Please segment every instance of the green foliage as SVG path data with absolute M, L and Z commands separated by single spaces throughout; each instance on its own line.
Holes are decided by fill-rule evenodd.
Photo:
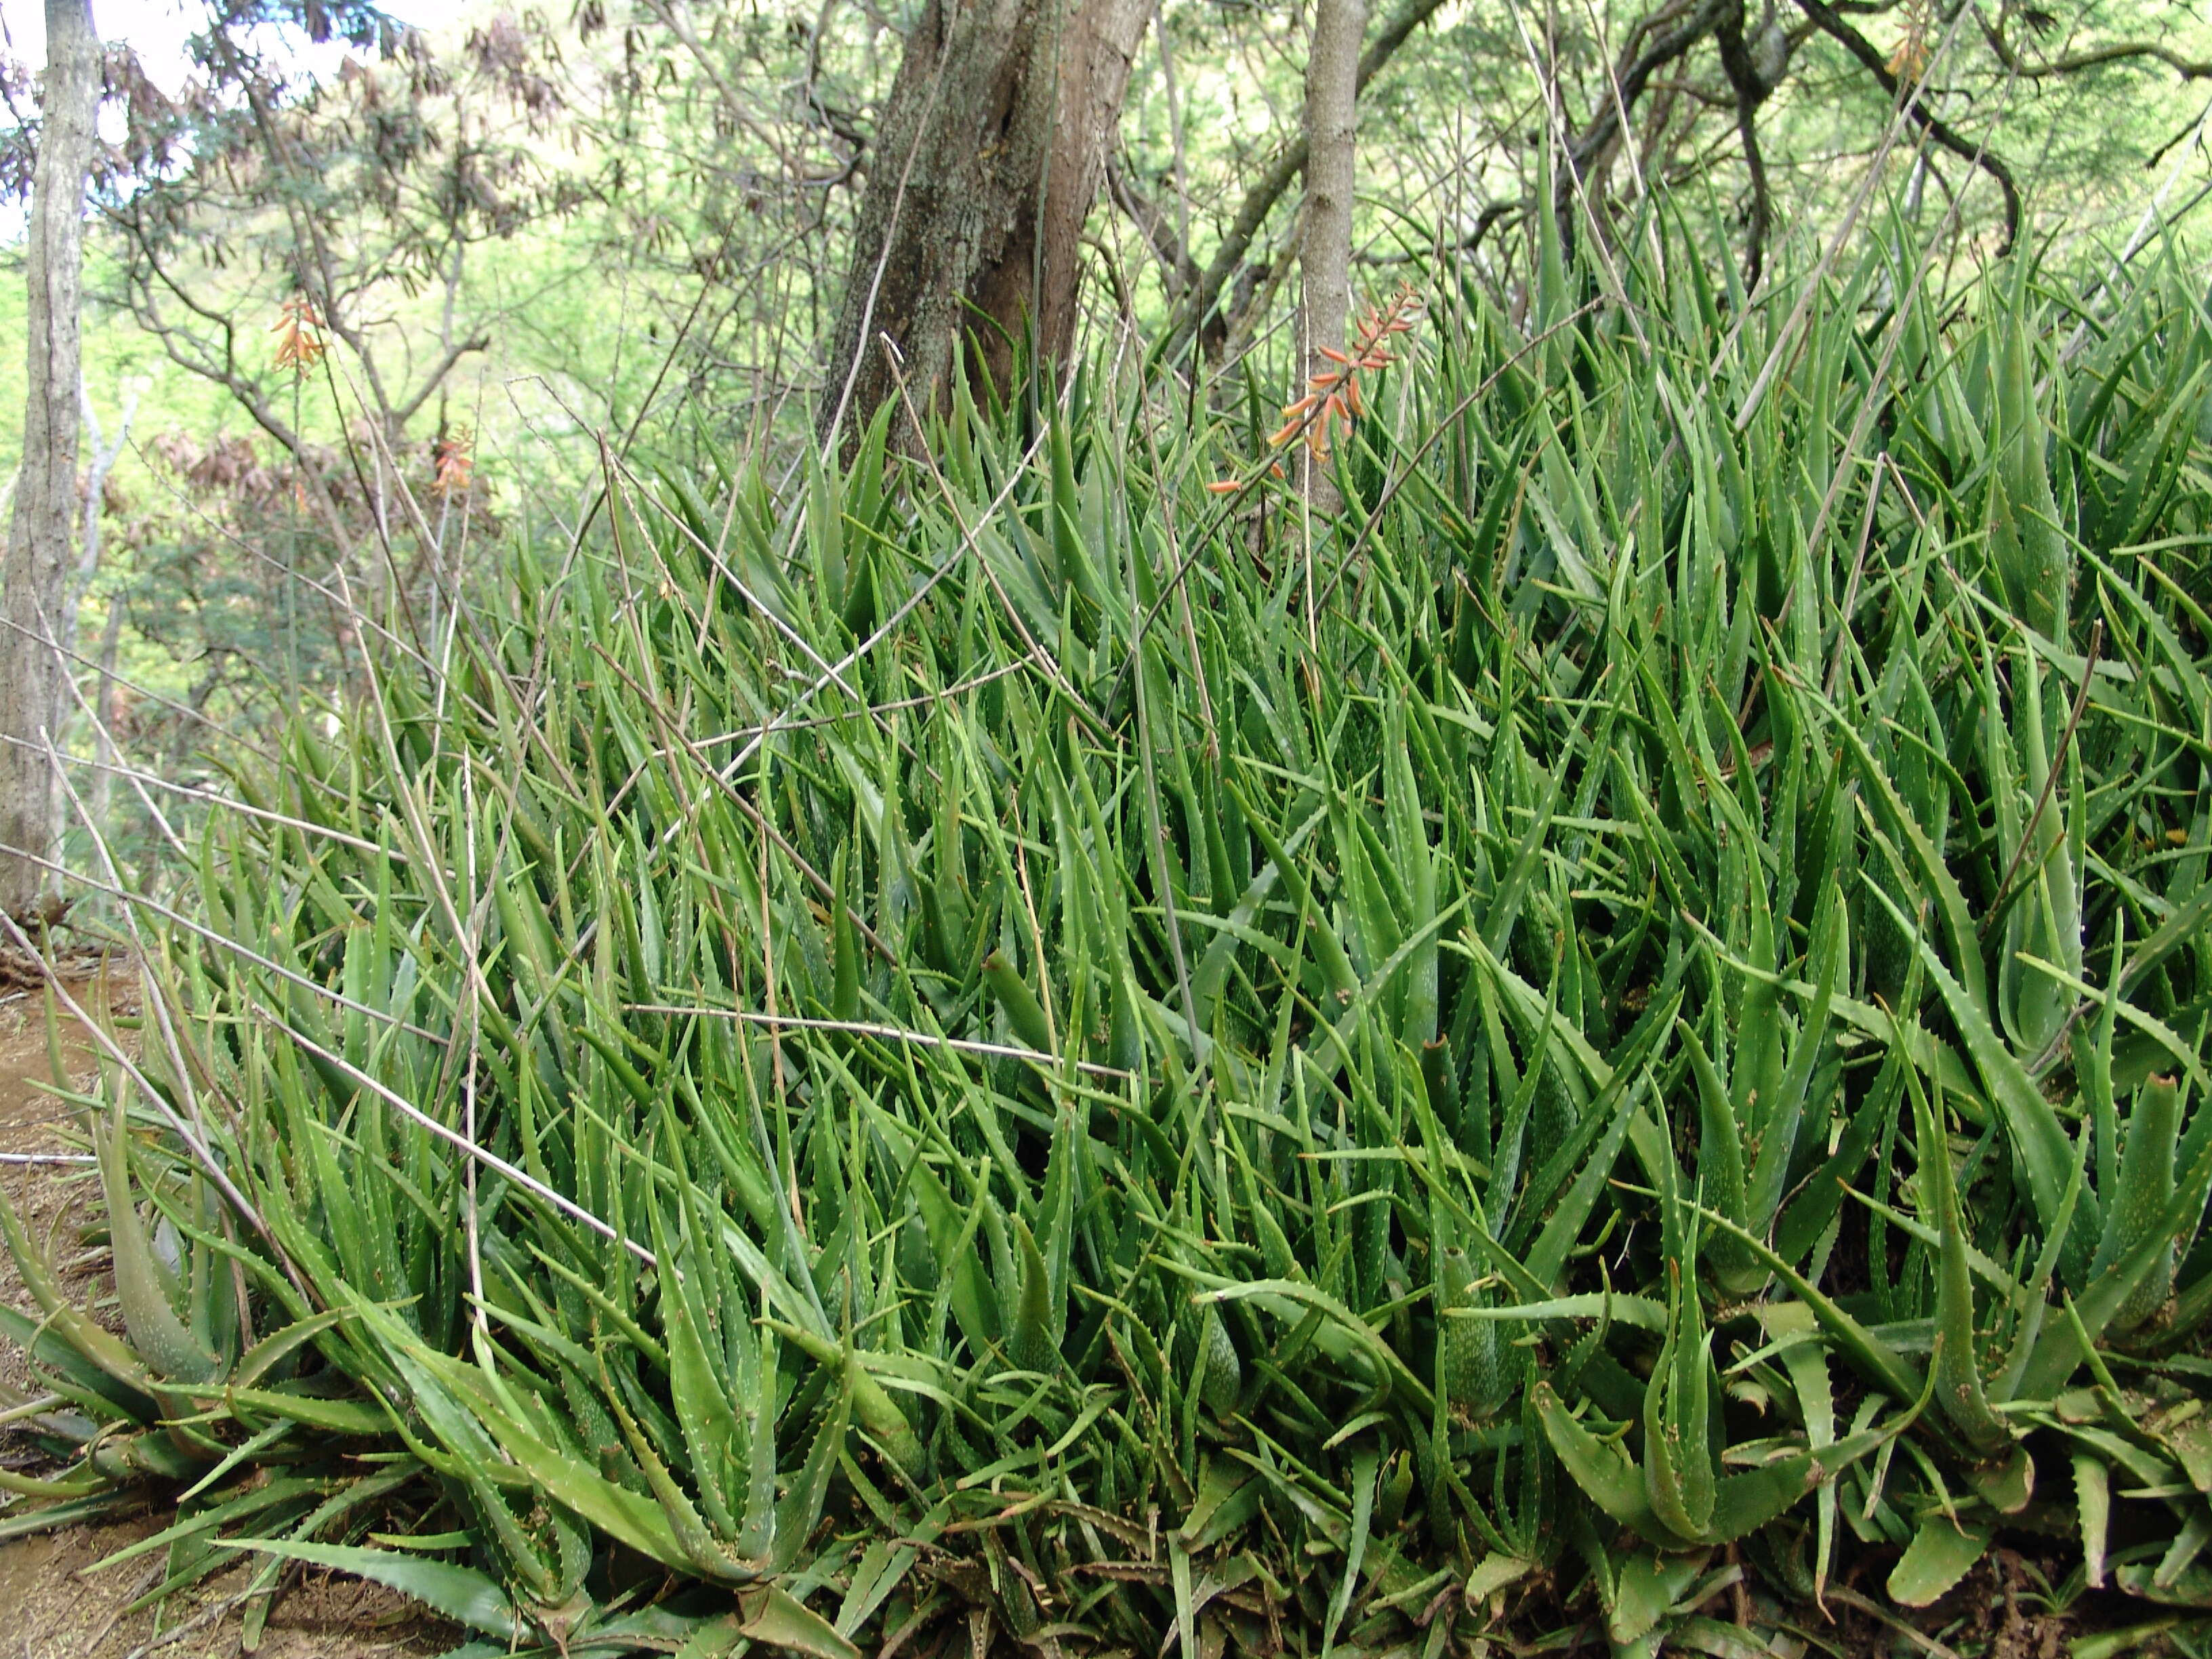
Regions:
M 1041 431 L 956 413 L 918 465 L 863 451 L 780 503 L 759 479 L 610 477 L 601 528 L 577 547 L 526 547 L 431 661 L 386 653 L 375 692 L 332 740 L 304 725 L 204 834 L 196 915 L 148 959 L 160 1039 L 84 1104 L 97 1127 L 127 1342 L 63 1302 L 20 1340 L 92 1449 L 35 1499 L 64 1506 L 147 1472 L 198 1483 L 167 1547 L 177 1583 L 245 1549 L 347 1567 L 406 1589 L 501 1641 L 581 1655 L 761 1641 L 824 1656 L 938 1626 L 1059 1645 L 1441 1651 L 1504 1622 L 1528 1637 L 1595 1610 L 1619 1654 L 1724 1641 L 1702 1607 L 1747 1573 L 1767 1620 L 1864 1556 L 1908 1606 L 1942 1595 L 2005 1533 L 2081 1540 L 2089 1585 L 2194 1609 L 2212 1604 L 2202 1336 L 2212 1304 L 2207 853 L 2206 321 L 2194 290 L 2163 276 L 2092 313 L 2036 270 L 2001 270 L 1962 313 L 1938 312 L 1899 249 L 1737 323 L 1686 259 L 1603 313 L 1544 295 L 1531 337 L 1476 295 L 1434 295 L 1422 343 L 1340 455 L 1347 517 L 1310 533 L 1260 458 L 1210 494 L 1249 438 L 1159 418 L 1094 374 Z M 366 1538 L 404 1487 L 418 1536 Z

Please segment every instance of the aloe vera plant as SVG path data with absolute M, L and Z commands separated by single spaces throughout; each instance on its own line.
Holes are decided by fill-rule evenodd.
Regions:
M 2178 270 L 2107 297 L 2074 356 L 2056 275 L 2010 264 L 1938 297 L 1903 238 L 1735 315 L 1687 258 L 1629 267 L 1633 308 L 1547 307 L 1528 332 L 1477 294 L 1435 292 L 1389 388 L 1334 453 L 1348 514 L 1309 533 L 1279 514 L 1262 422 L 1160 419 L 1138 385 L 1091 370 L 1036 428 L 951 410 L 924 462 L 812 459 L 788 501 L 750 473 L 696 483 L 610 471 L 601 528 L 572 549 L 520 548 L 438 641 L 390 641 L 335 738 L 306 726 L 200 828 L 189 926 L 144 915 L 155 1034 L 79 1102 L 98 1151 L 125 1337 L 53 1297 L 46 1325 L 8 1324 L 66 1407 L 33 1420 L 58 1462 L 0 1527 L 58 1522 L 137 1480 L 191 1483 L 165 1547 L 177 1585 L 240 1558 L 339 1567 L 399 1586 L 514 1650 L 724 1652 L 749 1639 L 820 1656 L 999 1632 L 1033 1646 L 1389 1651 L 1600 1630 L 1616 1653 L 1708 1650 L 1803 1620 L 1849 1559 L 1872 1562 L 1899 1604 L 1933 1602 L 2005 1536 L 2081 1552 L 2054 1606 L 2110 1594 L 2212 1613 L 2212 1440 L 2205 1437 L 2207 893 L 2206 317 Z M 39 1248 L 7 1222 L 34 1290 Z

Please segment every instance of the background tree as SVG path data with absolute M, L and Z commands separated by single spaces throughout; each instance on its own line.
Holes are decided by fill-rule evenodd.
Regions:
M 560 91 L 539 69 L 544 42 L 509 17 L 495 17 L 441 59 L 418 32 L 398 28 L 371 7 L 308 10 L 312 33 L 337 35 L 374 57 L 349 58 L 331 84 L 309 83 L 268 45 L 267 27 L 292 11 L 257 0 L 227 0 L 194 45 L 204 76 L 179 102 L 143 96 L 134 107 L 135 188 L 116 192 L 109 211 L 124 246 L 118 300 L 173 362 L 223 392 L 278 447 L 307 525 L 290 544 L 317 574 L 365 575 L 365 556 L 386 563 L 402 605 L 437 582 L 439 550 L 407 499 L 431 482 L 427 467 L 405 478 L 411 428 L 424 416 L 436 422 L 427 443 L 453 445 L 473 416 L 450 410 L 453 378 L 465 359 L 485 349 L 504 294 L 471 276 L 482 248 L 567 205 L 562 180 L 536 163 L 528 147 L 562 112 Z
M 1171 357 L 1201 338 L 1217 351 L 1260 286 L 1258 279 L 1278 263 L 1272 256 L 1249 258 L 1273 212 L 1304 174 L 1310 138 L 1306 122 L 1291 131 L 1279 152 L 1255 169 L 1252 177 L 1235 181 L 1232 208 L 1219 231 L 1214 254 L 1201 268 L 1183 241 L 1164 233 L 1165 220 L 1127 185 L 1116 198 L 1138 220 L 1164 266 L 1176 272 L 1167 322 L 1167 345 Z M 1406 0 L 1386 16 L 1358 51 L 1354 83 L 1355 100 L 1442 5 L 1442 0 Z
M 899 338 L 916 407 L 948 398 L 957 343 L 982 382 L 1010 386 L 1025 338 L 1051 361 L 1112 334 L 1120 358 L 1265 410 L 1310 368 L 1297 328 L 1311 10 L 1167 0 L 1157 12 L 1098 4 L 901 10 L 779 0 L 742 9 L 683 0 L 610 0 L 544 15 L 471 0 L 434 30 L 409 32 L 364 6 L 225 0 L 211 7 L 190 82 L 158 89 L 118 50 L 107 60 L 114 144 L 96 147 L 87 317 L 101 410 L 134 374 L 153 385 L 105 501 L 111 560 L 84 596 L 85 656 L 112 662 L 116 715 L 141 762 L 179 781 L 209 776 L 201 750 L 248 738 L 289 704 L 348 696 L 349 629 L 426 625 L 440 615 L 491 503 L 530 532 L 592 535 L 602 435 L 635 477 L 711 477 L 696 522 L 725 526 L 740 487 L 770 502 L 842 398 L 847 441 L 867 404 L 897 393 L 877 339 Z M 1668 201 L 1716 276 L 1733 264 L 1754 307 L 1770 246 L 1833 224 L 1856 191 L 1894 192 L 1968 271 L 2005 238 L 2003 173 L 2050 235 L 2147 244 L 2196 200 L 2203 24 L 2151 0 L 1968 15 L 1892 0 L 1816 12 L 1787 0 L 1557 12 L 1535 35 L 1502 0 L 1395 0 L 1370 14 L 1356 62 L 1358 182 L 1345 239 L 1348 290 L 1390 289 L 1408 261 L 1520 314 L 1537 246 L 1540 141 L 1555 148 L 1553 205 L 1571 237 L 1618 244 Z M 959 29 L 991 37 L 1004 106 L 948 97 Z M 98 670 L 88 660 L 65 706 L 66 752 L 100 760 Z M 27 198 L 29 146 L 0 141 L 0 185 Z M 1021 125 L 1018 85 L 1048 84 L 1058 118 Z M 31 114 L 27 76 L 0 64 L 0 98 Z M 2156 157 L 2159 183 L 2147 217 L 2136 169 Z M 1091 213 L 1097 163 L 1117 211 Z M 1037 139 L 1026 163 L 1009 161 L 1017 128 Z M 0 332 L 26 321 L 0 298 Z
M 1331 368 L 1328 351 L 1343 352 L 1351 305 L 1350 264 L 1352 241 L 1358 56 L 1365 21 L 1364 0 L 1317 0 L 1305 80 L 1305 125 L 1308 152 L 1300 257 L 1302 280 L 1299 338 L 1303 386 Z M 1321 446 L 1310 443 L 1302 450 L 1307 497 L 1326 511 L 1341 504 L 1325 469 L 1326 455 Z
M 918 411 L 940 405 L 963 344 L 972 342 L 971 373 L 1002 396 L 1010 390 L 1016 343 L 1032 329 L 1041 358 L 1063 360 L 1073 338 L 1082 228 L 1097 191 L 1147 7 L 1131 0 L 927 0 L 914 26 L 878 129 L 841 307 L 827 355 L 820 431 L 827 441 L 848 415 L 863 422 L 905 384 Z
M 0 592 L 0 909 L 21 919 L 45 912 L 46 897 L 58 890 L 44 863 L 54 850 L 56 798 L 46 744 L 58 739 L 67 670 L 58 651 L 76 510 L 82 211 L 100 83 L 100 54 L 88 0 L 46 0 L 47 67 L 28 240 L 27 379 L 23 449 Z

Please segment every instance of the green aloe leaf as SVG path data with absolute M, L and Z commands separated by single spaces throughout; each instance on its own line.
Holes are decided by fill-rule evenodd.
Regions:
M 760 1586 L 738 1592 L 742 1615 L 738 1627 L 740 1635 L 769 1646 L 806 1656 L 808 1659 L 860 1659 L 860 1650 L 832 1626 L 784 1589 L 775 1586 Z
M 1704 1538 L 1713 1518 L 1717 1461 L 1710 1437 L 1714 1385 L 1711 1340 L 1692 1270 L 1696 1256 L 1695 1232 L 1674 1182 L 1672 1158 L 1668 1158 L 1662 1194 L 1663 1244 L 1668 1291 L 1666 1336 L 1645 1393 L 1643 1412 L 1644 1479 L 1651 1510 L 1669 1530 L 1686 1539 Z
M 155 1374 L 186 1385 L 204 1384 L 222 1372 L 223 1361 L 201 1346 L 179 1316 L 131 1194 L 129 1181 L 129 1140 L 119 1099 L 101 1146 L 100 1166 L 103 1194 L 108 1212 L 118 1294 L 131 1345 Z
M 2125 1139 L 2103 1240 L 2091 1269 L 2094 1273 L 2135 1254 L 2155 1232 L 2172 1197 L 2181 1127 L 2179 1085 L 2174 1079 L 2154 1076 L 2143 1085 L 2125 1124 Z M 2176 1240 L 2169 1237 L 2148 1271 L 2113 1316 L 2112 1328 L 2123 1334 L 2135 1330 L 2163 1308 L 2173 1288 Z
M 1907 1085 L 1914 1108 L 1920 1148 L 1919 1168 L 1925 1203 L 1936 1217 L 1940 1242 L 1936 1316 L 1937 1339 L 1932 1361 L 1938 1407 L 1978 1456 L 1991 1457 L 2011 1443 L 2010 1427 L 1990 1409 L 1977 1354 L 1975 1310 L 1966 1236 L 1945 1134 L 1914 1073 L 1908 1071 Z
M 1531 1395 L 1547 1438 L 1568 1474 L 1601 1510 L 1662 1548 L 1676 1550 L 1690 1548 L 1695 1540 L 1670 1528 L 1654 1511 L 1644 1474 L 1617 1440 L 1600 1438 L 1577 1419 L 1547 1383 L 1538 1383 Z
M 1939 1508 L 1924 1516 L 1908 1546 L 1890 1574 L 1886 1586 L 1891 1600 L 1907 1607 L 1929 1606 L 1959 1583 L 1987 1551 L 1994 1533 L 1987 1525 L 1958 1522 Z
M 2017 1058 L 1996 1034 L 1981 1000 L 1967 993 L 1903 912 L 1875 885 L 1866 889 L 1915 942 L 1923 965 L 1939 989 L 1964 1038 L 1968 1053 L 1983 1078 L 2019 1161 L 2039 1220 L 2047 1229 L 2054 1224 L 2065 1193 L 2075 1152 L 2051 1105 Z M 2094 1240 L 2098 1225 L 2094 1195 L 2084 1193 L 2071 1225 Z
M 283 1539 L 239 1539 L 224 1540 L 226 1547 L 257 1552 L 346 1572 L 392 1588 L 446 1617 L 510 1643 L 527 1639 L 531 1632 L 499 1583 L 480 1571 L 393 1551 Z

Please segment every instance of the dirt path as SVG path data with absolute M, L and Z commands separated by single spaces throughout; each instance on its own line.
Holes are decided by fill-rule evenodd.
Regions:
M 159 1529 L 166 1494 L 149 1491 L 146 1512 L 134 1518 L 0 1543 L 0 1659 L 223 1659 L 240 1651 L 235 1617 L 191 1622 L 237 1586 L 220 1577 L 161 1612 L 125 1609 L 155 1579 L 159 1555 L 98 1572 L 89 1569 L 118 1549 Z M 353 1659 L 354 1655 L 430 1656 L 445 1652 L 464 1638 L 459 1628 L 423 1618 L 404 1600 L 378 1587 L 313 1573 L 280 1598 L 257 1652 L 264 1659 Z M 51 1078 L 42 997 L 15 990 L 0 997 L 0 1154 L 45 1157 L 82 1152 L 70 1142 L 68 1109 L 46 1090 Z M 80 1248 L 78 1236 L 97 1209 L 90 1173 L 79 1164 L 0 1163 L 0 1182 L 33 1238 L 46 1239 L 67 1285 L 88 1300 L 107 1294 L 106 1250 Z M 85 1006 L 129 1014 L 134 989 L 94 980 L 70 987 Z M 0 1339 L 0 1383 L 18 1397 L 31 1386 L 21 1353 Z M 36 1312 L 4 1249 L 0 1249 L 0 1300 L 25 1311 Z M 27 1464 L 34 1451 L 27 1439 L 0 1428 L 0 1468 Z M 73 1073 L 92 1070 L 87 1033 L 71 1024 L 66 1063 Z

